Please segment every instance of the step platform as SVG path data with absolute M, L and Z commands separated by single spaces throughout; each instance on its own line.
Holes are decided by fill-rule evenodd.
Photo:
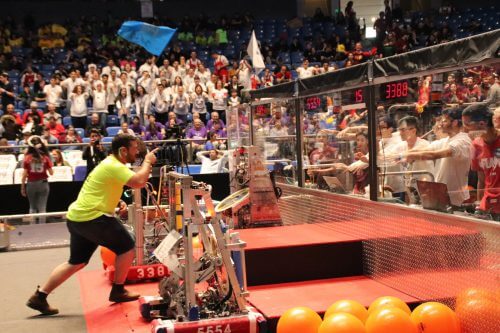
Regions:
M 391 245 L 395 248 L 393 260 L 409 261 L 414 257 L 415 261 L 407 264 L 415 269 L 426 269 L 425 263 L 433 261 L 433 268 L 446 270 L 461 269 L 460 263 L 448 258 L 436 264 L 434 258 L 422 258 L 422 253 L 433 254 L 436 244 L 440 244 L 452 253 L 463 253 L 463 249 L 480 249 L 482 245 L 482 238 L 480 233 L 474 230 L 437 224 L 417 219 L 405 218 L 403 230 L 383 221 L 367 220 L 354 220 L 342 222 L 321 223 L 239 230 L 240 238 L 247 242 L 246 255 L 247 276 L 248 286 L 254 286 L 281 283 L 365 275 L 362 257 L 368 243 L 373 249 L 378 242 L 385 242 L 391 238 Z M 468 268 L 474 269 L 480 266 L 481 250 L 464 253 L 463 261 L 467 259 Z M 420 247 L 396 251 L 403 248 L 408 244 L 408 238 L 418 238 Z M 418 251 L 419 255 L 413 255 L 407 251 Z

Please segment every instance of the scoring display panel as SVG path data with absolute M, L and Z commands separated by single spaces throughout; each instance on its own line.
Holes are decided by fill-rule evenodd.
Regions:
M 379 96 L 375 98 L 379 101 L 407 102 L 411 97 L 410 90 L 411 92 L 409 80 L 405 80 L 401 81 L 393 82 L 381 84 L 379 87 Z M 363 87 L 358 89 L 349 90 L 341 92 L 342 100 L 343 105 L 366 103 Z

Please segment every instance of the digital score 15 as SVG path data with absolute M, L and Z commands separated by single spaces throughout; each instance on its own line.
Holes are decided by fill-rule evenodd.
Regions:
M 406 99 L 409 95 L 409 84 L 407 80 L 403 81 L 400 81 L 382 84 L 380 85 L 379 96 L 379 100 L 389 101 L 387 100 Z M 360 88 L 360 89 L 351 90 L 344 92 L 342 92 L 343 96 L 343 104 L 350 104 L 352 103 L 357 104 L 366 102 L 364 98 L 364 89 Z

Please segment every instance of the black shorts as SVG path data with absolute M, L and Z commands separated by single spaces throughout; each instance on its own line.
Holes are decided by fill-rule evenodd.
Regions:
M 77 222 L 67 221 L 67 227 L 70 233 L 70 256 L 69 263 L 75 265 L 84 263 L 88 263 L 92 255 L 99 245 L 106 247 L 118 255 L 120 255 L 127 252 L 135 247 L 135 241 L 119 220 L 113 217 L 103 215 L 95 219 L 87 222 Z

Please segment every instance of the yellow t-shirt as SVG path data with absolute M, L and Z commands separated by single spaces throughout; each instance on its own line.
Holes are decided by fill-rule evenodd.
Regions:
M 71 204 L 68 210 L 67 218 L 74 222 L 86 222 L 94 219 L 104 214 L 113 215 L 120 198 L 123 191 L 123 187 L 135 173 L 131 170 L 112 155 L 110 155 L 97 166 L 88 176 L 81 189 L 76 201 Z

